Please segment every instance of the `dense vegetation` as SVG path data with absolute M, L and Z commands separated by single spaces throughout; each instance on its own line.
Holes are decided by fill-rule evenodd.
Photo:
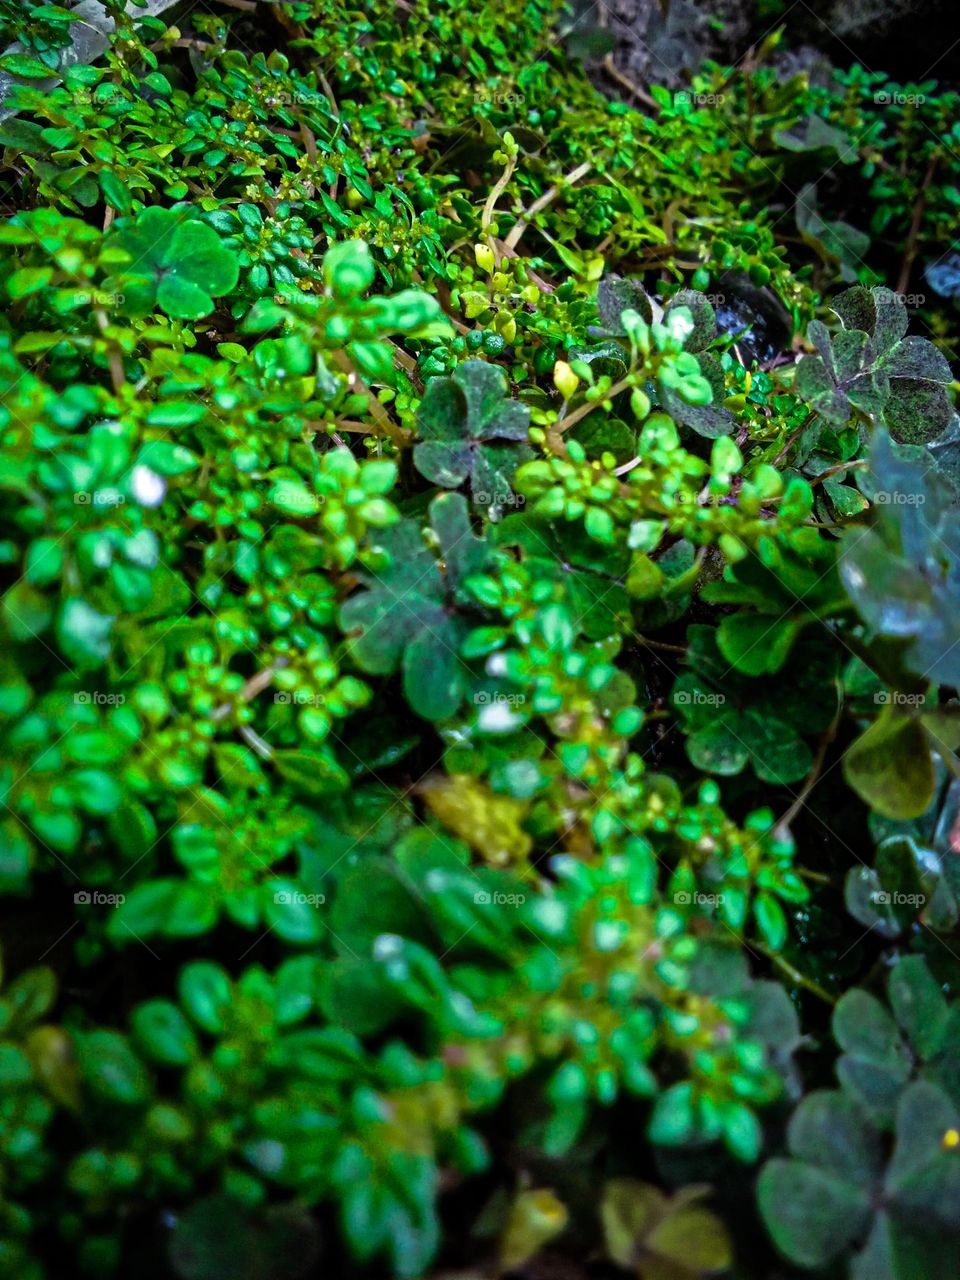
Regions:
M 773 35 L 734 68 L 708 65 L 684 91 L 610 83 L 637 105 L 603 96 L 568 50 L 565 9 L 553 0 L 232 3 L 220 11 L 180 4 L 157 18 L 121 14 L 106 54 L 52 78 L 76 25 L 68 7 L 4 4 L 1 68 L 19 82 L 5 108 L 0 236 L 0 664 L 0 940 L 0 1276 L 290 1280 L 300 1277 L 700 1277 L 955 1280 L 960 1236 L 960 708 L 960 435 L 953 403 L 960 192 L 959 97 L 930 83 L 900 86 L 858 67 L 825 83 L 781 73 Z

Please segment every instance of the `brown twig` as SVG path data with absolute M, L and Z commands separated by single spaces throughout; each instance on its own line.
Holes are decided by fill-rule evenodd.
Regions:
M 801 789 L 790 806 L 777 823 L 778 827 L 789 828 L 803 807 L 820 778 L 827 752 L 837 733 L 839 722 L 839 712 L 820 738 L 815 758 Z
M 814 419 L 817 416 L 815 411 L 811 411 L 800 425 L 787 439 L 779 452 L 771 464 L 775 466 L 779 463 L 806 428 Z
M 113 347 L 106 335 L 109 322 L 105 312 L 102 307 L 94 307 L 94 316 L 98 327 L 108 343 L 107 360 L 114 392 L 118 394 L 126 381 L 121 353 Z
M 354 388 L 368 397 L 368 408 L 374 423 L 367 427 L 367 432 L 374 435 L 379 433 L 387 436 L 399 448 L 405 448 L 410 434 L 393 422 L 373 391 L 359 374 L 345 351 L 333 352 L 333 360 L 353 381 Z
M 244 683 L 238 695 L 240 701 L 249 702 L 270 685 L 277 671 L 288 665 L 289 659 L 281 656 L 268 666 L 262 669 Z M 232 702 L 219 705 L 210 715 L 211 720 L 218 722 L 226 718 L 234 709 L 236 704 Z
M 651 107 L 656 108 L 656 101 L 640 86 L 636 84 L 616 68 L 612 54 L 608 54 L 604 59 L 602 65 L 608 75 L 629 93 Z
M 939 154 L 935 152 L 929 161 L 925 175 L 915 201 L 911 223 L 906 242 L 896 292 L 902 295 L 906 292 L 913 266 L 918 250 L 918 240 L 924 214 L 928 190 L 933 180 L 939 160 Z

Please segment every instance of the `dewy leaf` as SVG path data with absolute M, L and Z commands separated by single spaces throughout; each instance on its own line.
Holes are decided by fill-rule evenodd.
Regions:
M 918 336 L 905 337 L 908 319 L 906 308 L 900 296 L 888 289 L 857 286 L 840 295 L 831 305 L 843 327 L 833 334 L 817 320 L 809 326 L 808 334 L 819 355 L 803 357 L 797 365 L 796 390 L 826 422 L 839 429 L 856 409 L 879 425 L 886 425 L 898 442 L 927 443 L 941 435 L 954 415 L 947 389 L 953 378 L 947 360 L 933 343 Z
M 531 456 L 531 451 L 519 445 L 488 444 L 489 441 L 526 442 L 531 410 L 519 402 L 506 398 L 503 374 L 496 366 L 473 359 L 458 366 L 452 376 L 431 378 L 417 413 L 418 432 L 421 442 L 414 447 L 414 463 L 424 477 L 445 488 L 456 488 L 468 478 L 475 503 L 497 514 L 512 498 L 511 481 L 517 466 Z
M 604 278 L 598 285 L 596 301 L 601 324 L 606 334 L 621 335 L 626 333 L 620 317 L 624 311 L 637 311 L 649 325 L 654 319 L 653 306 L 640 280 L 627 279 L 611 274 Z
M 223 244 L 216 232 L 188 208 L 169 209 L 152 206 L 143 210 L 133 222 L 112 232 L 107 242 L 110 248 L 124 250 L 130 259 L 107 284 L 107 289 L 123 296 L 123 311 L 130 316 L 143 316 L 158 308 L 177 319 L 198 319 L 214 311 L 214 299 L 230 292 L 237 284 L 239 272 L 236 258 Z

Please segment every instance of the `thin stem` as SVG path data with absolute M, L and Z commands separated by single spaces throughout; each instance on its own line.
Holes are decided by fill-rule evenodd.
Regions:
M 241 702 L 249 702 L 270 685 L 277 671 L 287 666 L 289 662 L 288 658 L 280 656 L 272 664 L 262 669 L 244 683 L 239 692 L 238 697 Z M 225 719 L 231 712 L 236 704 L 232 702 L 219 705 L 210 715 L 210 719 L 216 722 Z
M 379 427 L 381 433 L 389 437 L 398 448 L 406 447 L 408 438 L 405 430 L 394 423 L 369 386 L 362 378 L 345 351 L 338 351 L 333 354 L 333 359 L 345 373 L 352 378 L 354 388 L 367 395 L 369 411 L 376 425 L 368 428 L 369 434 L 377 434 L 376 427 Z
M 900 294 L 906 293 L 914 261 L 917 255 L 919 235 L 924 215 L 928 190 L 933 180 L 939 161 L 939 153 L 934 153 L 928 164 L 924 179 L 918 192 L 914 206 L 912 219 L 907 238 L 896 290 Z
M 750 946 L 765 955 L 778 968 L 794 982 L 803 987 L 822 1000 L 832 1006 L 836 1004 L 836 999 L 820 985 L 799 971 L 780 954 L 772 951 L 762 943 L 751 939 Z
M 827 752 L 837 733 L 839 722 L 839 712 L 820 738 L 816 755 L 802 787 L 791 805 L 778 822 L 777 826 L 788 828 L 802 809 L 820 777 Z
M 607 74 L 629 93 L 651 107 L 656 108 L 656 101 L 642 88 L 617 69 L 613 61 L 613 56 L 608 54 L 604 59 L 602 65 Z
M 108 344 L 107 359 L 113 387 L 115 393 L 119 393 L 126 381 L 121 354 L 113 345 L 107 334 L 109 323 L 107 316 L 102 307 L 94 307 L 94 315 L 97 325 Z
M 525 210 L 504 240 L 505 247 L 509 249 L 514 248 L 522 237 L 531 219 L 549 205 L 564 188 L 571 186 L 587 174 L 592 168 L 591 162 L 583 162 L 557 183 L 549 188 Z
M 688 650 L 687 646 L 680 645 L 666 642 L 651 640 L 646 637 L 639 635 L 633 636 L 637 642 L 643 646 L 667 652 L 671 652 L 683 655 L 687 654 Z
M 554 424 L 551 430 L 559 434 L 563 433 L 580 421 L 607 400 L 611 400 L 632 384 L 632 374 L 627 376 L 614 384 L 604 396 L 593 401 L 586 402 L 566 417 Z
M 817 416 L 816 411 L 811 411 L 800 425 L 788 438 L 777 455 L 773 460 L 772 465 L 776 466 L 782 459 L 806 428 Z
M 495 261 L 499 264 L 499 255 L 495 240 L 489 229 L 492 222 L 497 202 L 509 183 L 515 170 L 517 162 L 517 156 L 509 156 L 504 171 L 491 190 L 485 203 L 481 216 L 481 230 L 494 256 Z

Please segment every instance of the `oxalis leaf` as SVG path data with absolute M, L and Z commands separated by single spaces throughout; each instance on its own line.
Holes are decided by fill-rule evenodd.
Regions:
M 418 432 L 421 442 L 414 447 L 414 463 L 423 476 L 444 488 L 455 488 L 468 480 L 474 501 L 495 516 L 513 499 L 510 482 L 517 466 L 532 456 L 532 451 L 519 443 L 489 445 L 488 441 L 526 442 L 530 416 L 529 407 L 506 397 L 503 373 L 496 367 L 476 359 L 460 364 L 451 377 L 431 378 L 417 413 Z
M 919 1077 L 935 1084 L 960 1105 L 960 1069 L 956 1061 L 955 1047 L 960 1023 L 960 1005 L 949 1004 L 922 956 L 904 957 L 888 975 L 887 987 L 890 1012 L 880 1000 L 860 988 L 853 988 L 840 999 L 833 1013 L 832 1034 L 843 1052 L 837 1064 L 837 1075 L 844 1091 L 869 1114 L 872 1123 L 881 1129 L 892 1125 L 898 1101 L 912 1079 Z
M 886 636 L 903 641 L 903 661 L 909 670 L 935 684 L 960 685 L 960 620 L 955 602 L 960 594 L 960 533 L 953 493 L 924 451 L 897 449 L 882 431 L 875 436 L 870 453 L 870 472 L 859 484 L 873 501 L 870 526 L 851 528 L 844 536 L 839 561 L 840 580 L 863 619 L 878 636 Z
M 953 380 L 948 362 L 933 343 L 917 336 L 905 337 L 908 320 L 906 308 L 899 295 L 886 288 L 855 287 L 840 295 L 831 306 L 841 322 L 841 329 L 833 334 L 819 321 L 812 322 L 807 331 L 819 354 L 802 357 L 797 367 L 796 390 L 827 423 L 840 429 L 857 411 L 876 425 L 885 425 L 899 442 L 927 443 L 944 432 L 954 413 L 946 389 Z
M 453 715 L 463 698 L 468 672 L 458 653 L 469 624 L 456 613 L 458 590 L 464 578 L 483 569 L 488 556 L 487 547 L 471 531 L 466 500 L 460 495 L 448 494 L 436 498 L 430 505 L 430 523 L 442 556 L 442 566 L 427 546 L 417 523 L 409 519 L 382 532 L 378 541 L 389 557 L 388 566 L 378 574 L 366 573 L 358 575 L 367 588 L 348 599 L 340 610 L 340 626 L 348 635 L 347 652 L 364 671 L 386 675 L 402 667 L 404 693 L 412 708 L 427 720 L 440 720 Z
M 763 1168 L 757 1188 L 761 1213 L 778 1250 L 791 1261 L 805 1268 L 822 1267 L 850 1248 L 863 1245 L 848 1274 L 856 1280 L 880 1275 L 891 1280 L 950 1280 L 956 1273 L 956 1252 L 960 1242 L 960 1165 L 955 1152 L 958 1117 L 957 1105 L 940 1089 L 925 1081 L 916 1081 L 903 1092 L 896 1109 L 896 1144 L 884 1170 L 879 1133 L 841 1092 L 823 1091 L 810 1094 L 799 1106 L 789 1125 L 788 1143 L 792 1158 L 774 1158 Z
M 237 284 L 239 271 L 237 262 L 213 229 L 198 220 L 189 208 L 169 209 L 151 207 L 142 211 L 133 222 L 116 230 L 109 238 L 109 247 L 129 253 L 130 261 L 105 287 L 123 297 L 122 309 L 129 316 L 144 316 L 158 308 L 176 319 L 198 319 L 214 311 L 214 299 L 230 292 Z

